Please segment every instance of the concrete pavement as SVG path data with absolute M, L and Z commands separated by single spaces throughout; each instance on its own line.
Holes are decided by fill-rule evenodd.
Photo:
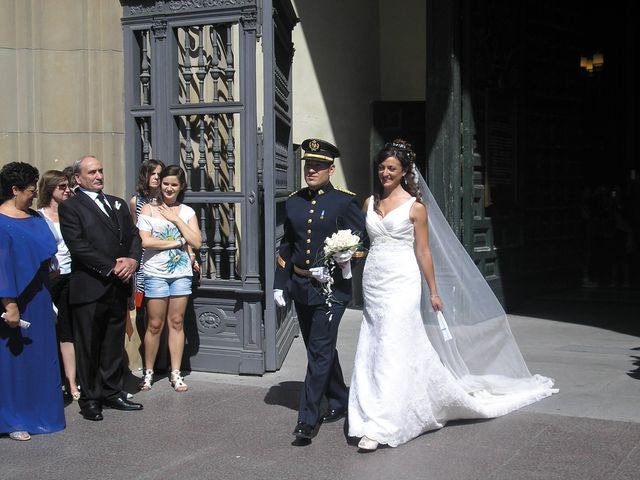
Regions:
M 310 446 L 293 447 L 291 431 L 296 421 L 297 394 L 307 365 L 301 338 L 296 339 L 281 371 L 257 377 L 193 373 L 186 378 L 191 391 L 179 395 L 170 389 L 167 378 L 157 382 L 151 391 L 134 396 L 146 409 L 134 413 L 105 410 L 104 421 L 95 423 L 82 420 L 76 403 L 66 407 L 67 429 L 54 435 L 36 436 L 25 444 L 0 438 L 0 479 L 171 479 L 175 478 L 204 479 L 460 479 L 640 479 L 640 303 L 568 303 L 552 299 L 537 302 L 509 317 L 511 326 L 531 371 L 554 377 L 561 393 L 501 418 L 484 421 L 455 422 L 394 449 L 385 447 L 371 454 L 359 454 L 355 446 L 345 435 L 343 422 L 323 426 Z M 361 314 L 358 310 L 348 310 L 340 329 L 339 350 L 346 377 L 350 377 Z

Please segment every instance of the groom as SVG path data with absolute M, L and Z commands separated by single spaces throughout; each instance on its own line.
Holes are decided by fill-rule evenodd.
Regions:
M 293 433 L 299 439 L 311 439 L 316 435 L 320 424 L 337 421 L 346 415 L 348 404 L 348 390 L 345 384 L 336 348 L 338 329 L 343 314 L 352 294 L 350 261 L 341 265 L 331 274 L 322 263 L 324 240 L 339 230 L 348 229 L 362 237 L 365 233 L 364 217 L 354 194 L 333 186 L 329 180 L 335 171 L 334 159 L 340 156 L 338 149 L 330 143 L 319 139 L 307 139 L 302 144 L 306 187 L 292 194 L 286 202 L 286 214 L 283 237 L 280 244 L 274 286 L 274 300 L 277 306 L 285 306 L 288 298 L 293 300 L 307 352 L 308 363 L 304 386 L 300 394 L 298 421 Z M 328 411 L 321 416 L 319 410 L 323 395 L 328 399 Z M 331 294 L 330 302 L 323 289 L 331 279 Z M 358 251 L 353 255 L 354 259 L 364 257 L 364 251 Z

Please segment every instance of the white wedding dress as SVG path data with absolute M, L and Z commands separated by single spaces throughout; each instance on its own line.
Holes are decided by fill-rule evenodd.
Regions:
M 414 232 L 409 213 L 415 197 L 390 212 L 382 219 L 374 210 L 371 197 L 365 223 L 371 243 L 363 274 L 364 312 L 350 387 L 348 418 L 350 437 L 366 436 L 379 442 L 394 447 L 406 442 L 427 431 L 441 428 L 448 420 L 498 417 L 555 393 L 551 379 L 537 375 L 531 376 L 518 358 L 519 352 L 507 326 L 498 325 L 510 351 L 517 350 L 514 362 L 521 369 L 514 379 L 502 374 L 478 374 L 471 368 L 463 375 L 446 367 L 430 341 L 425 328 L 429 329 L 429 322 L 424 312 L 431 307 L 420 306 L 424 287 L 414 251 Z M 501 320 L 492 319 L 488 322 L 466 327 L 486 339 L 486 324 L 490 324 L 492 333 Z M 449 290 L 444 279 L 439 279 L 436 264 L 436 279 L 446 310 Z M 441 342 L 450 349 L 461 329 L 451 324 L 454 341 Z M 497 371 L 511 371 L 509 366 L 501 367 Z M 482 363 L 496 363 L 484 358 Z M 461 362 L 460 355 L 456 350 L 457 361 Z

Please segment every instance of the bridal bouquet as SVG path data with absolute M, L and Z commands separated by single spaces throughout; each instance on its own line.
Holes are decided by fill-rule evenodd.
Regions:
M 349 262 L 352 256 L 362 244 L 359 236 L 348 229 L 343 230 L 339 230 L 324 240 L 323 257 L 323 263 L 326 267 L 328 272 L 327 277 L 327 281 L 323 285 L 323 292 L 326 298 L 326 302 L 329 307 L 331 306 L 333 275 L 336 265 Z M 347 279 L 351 278 L 350 264 L 347 264 L 347 268 L 343 269 L 343 278 Z
M 343 263 L 350 260 L 352 256 L 358 249 L 361 245 L 360 237 L 357 235 L 352 233 L 350 229 L 339 230 L 324 240 L 325 245 L 323 250 L 326 263 L 333 262 Z

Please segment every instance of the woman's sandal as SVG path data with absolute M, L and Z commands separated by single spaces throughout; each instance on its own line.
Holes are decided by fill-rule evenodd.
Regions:
M 171 371 L 170 378 L 170 383 L 176 392 L 185 392 L 189 389 L 183 378 L 180 374 L 180 370 L 176 370 Z
M 139 386 L 140 390 L 145 391 L 147 391 L 151 389 L 153 376 L 154 372 L 152 369 L 147 369 L 144 374 L 143 379 Z
M 27 441 L 31 439 L 31 437 L 29 433 L 25 431 L 15 431 L 9 433 L 9 437 L 13 440 L 20 441 Z

